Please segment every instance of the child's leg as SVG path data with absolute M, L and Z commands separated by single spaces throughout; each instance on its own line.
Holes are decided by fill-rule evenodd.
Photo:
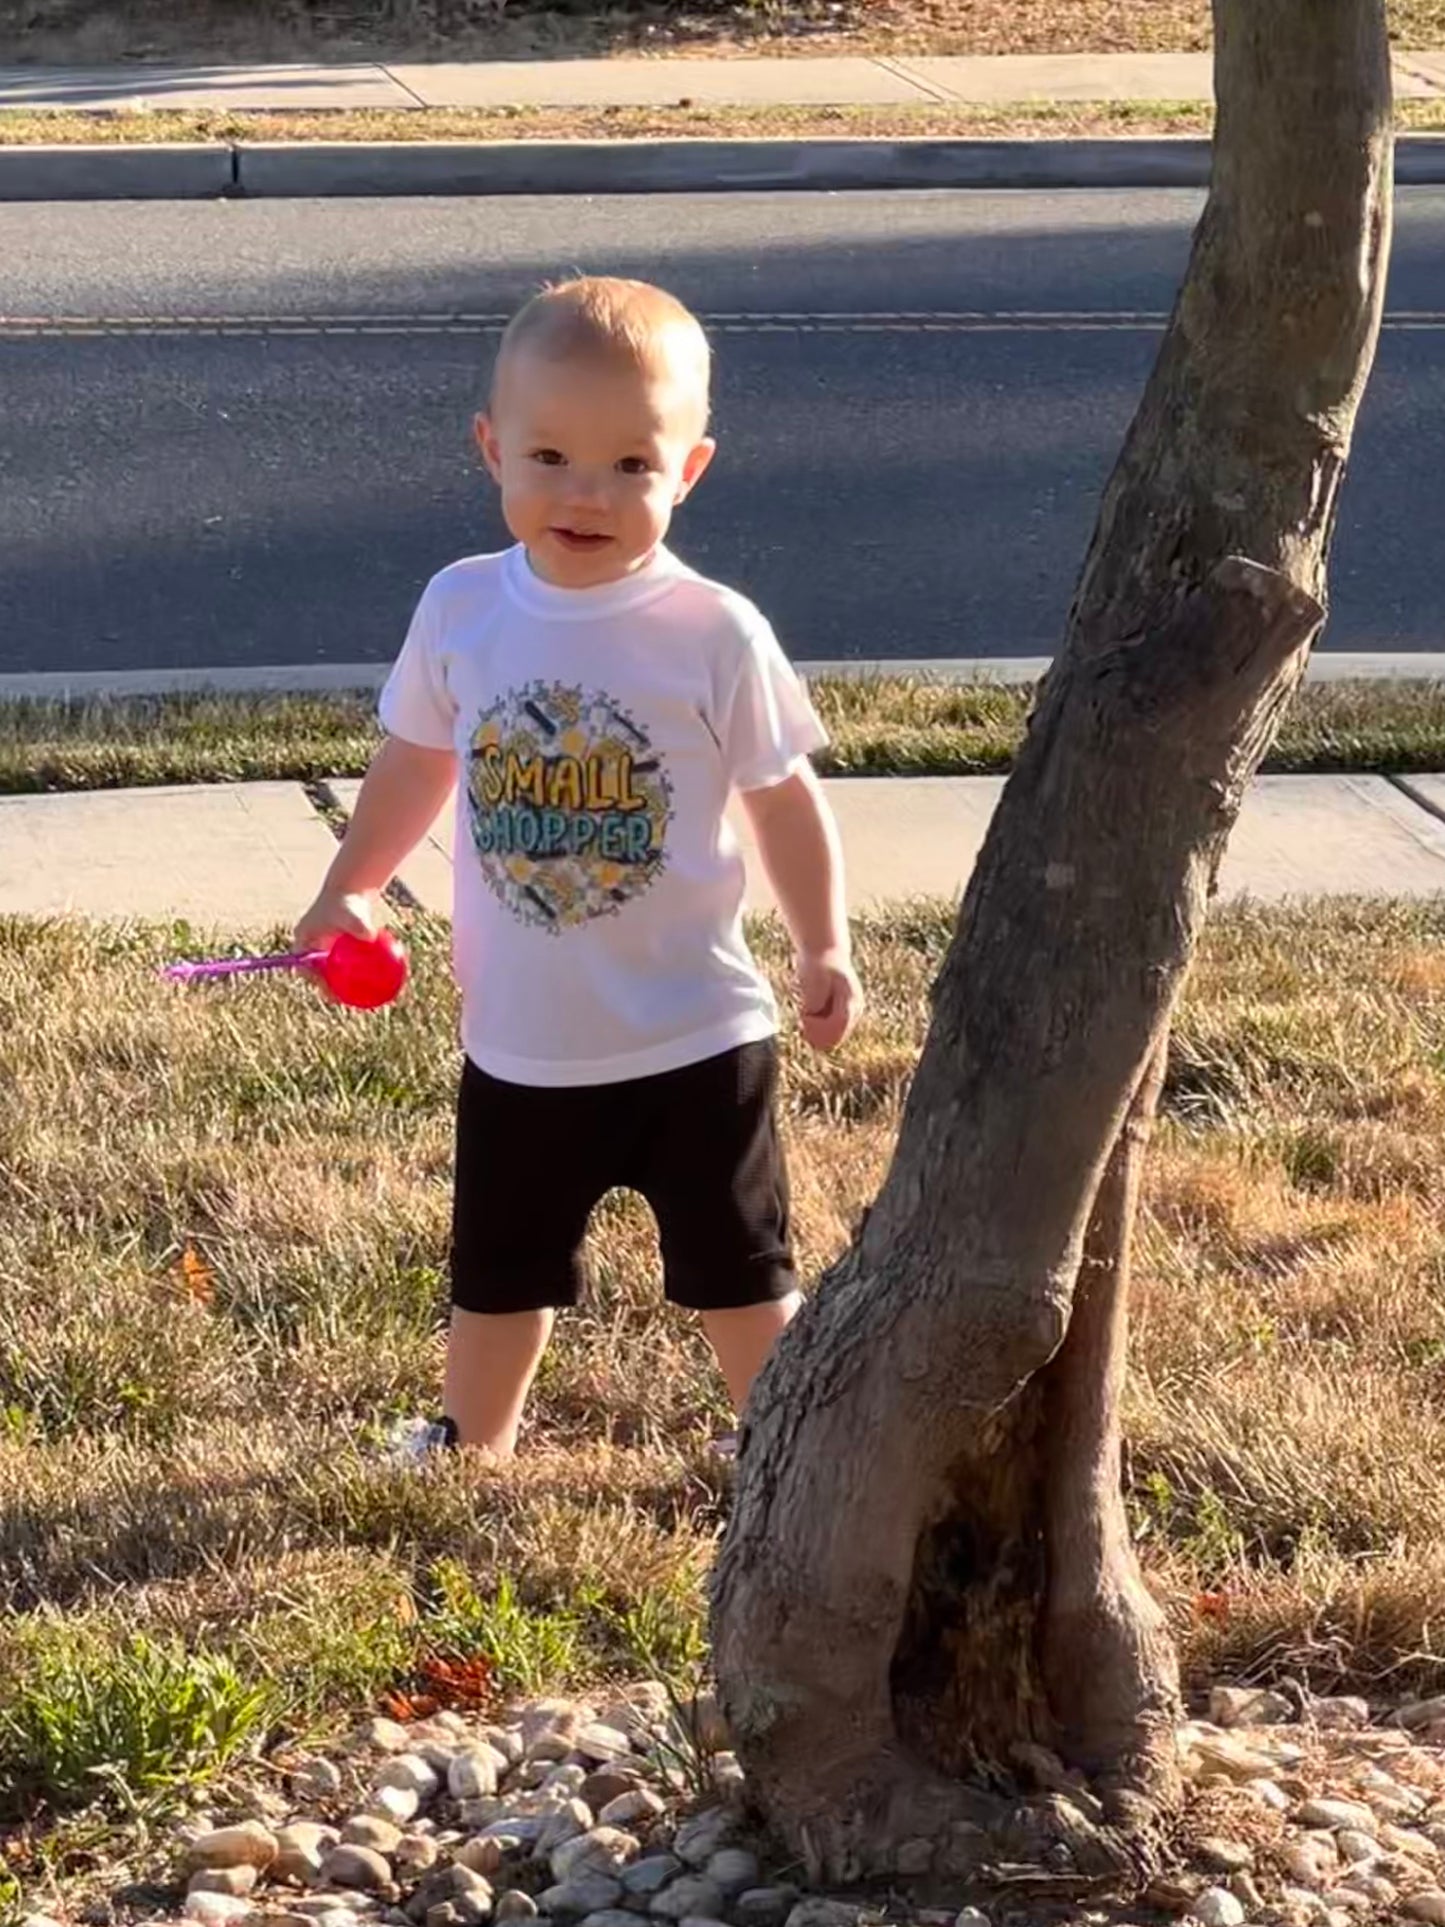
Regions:
M 777 1339 L 801 1307 L 801 1296 L 795 1291 L 786 1297 L 760 1304 L 701 1313 L 704 1326 L 738 1414 L 743 1413 L 753 1381 L 768 1358 Z
M 775 1112 L 777 1050 L 771 1039 L 742 1046 L 655 1079 L 655 1116 L 641 1188 L 658 1218 L 668 1296 L 673 1302 L 699 1312 L 738 1413 L 742 1413 L 754 1379 L 800 1304 L 790 1240 L 788 1181 Z
M 520 1086 L 493 1079 L 469 1061 L 464 1064 L 458 1102 L 451 1255 L 451 1313 L 443 1405 L 461 1444 L 511 1457 L 528 1393 L 552 1330 L 555 1309 L 576 1303 L 582 1286 L 581 1248 L 592 1206 L 614 1180 L 610 1164 L 613 1141 L 601 1109 L 606 1090 Z M 553 1147 L 593 1147 L 594 1157 L 545 1155 Z
M 455 1424 L 460 1445 L 485 1449 L 499 1458 L 512 1457 L 526 1399 L 553 1327 L 553 1312 L 549 1309 L 493 1315 L 452 1308 L 446 1362 L 444 1410 Z

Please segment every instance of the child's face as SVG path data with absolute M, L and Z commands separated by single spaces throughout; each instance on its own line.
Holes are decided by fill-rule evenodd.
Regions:
M 704 436 L 705 403 L 684 379 L 600 361 L 553 359 L 521 350 L 504 368 L 491 415 L 477 418 L 477 436 L 487 467 L 501 488 L 503 513 L 512 535 L 526 546 L 533 567 L 543 579 L 561 587 L 582 588 L 617 580 L 643 566 L 667 533 L 674 508 L 685 498 L 709 464 L 715 444 Z

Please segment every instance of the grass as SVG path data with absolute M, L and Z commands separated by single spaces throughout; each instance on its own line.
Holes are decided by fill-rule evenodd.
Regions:
M 441 927 L 413 921 L 414 992 L 388 1014 L 359 1018 L 276 981 L 180 992 L 154 973 L 191 932 L 0 919 L 0 1780 L 10 1818 L 62 1813 L 99 1794 L 131 1813 L 196 1774 L 229 1770 L 263 1734 L 298 1733 L 444 1677 L 517 1692 L 651 1671 L 686 1683 L 703 1663 L 703 1588 L 726 1497 L 707 1443 L 726 1411 L 694 1326 L 660 1302 L 651 1222 L 631 1198 L 608 1199 L 591 1234 L 593 1290 L 547 1357 L 522 1458 L 511 1470 L 393 1475 L 370 1450 L 393 1418 L 434 1404 L 441 1358 L 455 1012 Z M 1389 1693 L 1445 1687 L 1438 1521 L 1445 1502 L 1445 1271 L 1438 1216 L 1438 1147 L 1445 1129 L 1445 905 L 1328 903 L 1294 910 L 1231 909 L 1215 918 L 1175 1038 L 1163 1121 L 1148 1180 L 1127 1414 L 1129 1503 L 1152 1583 L 1168 1606 L 1190 1673 L 1300 1671 L 1319 1685 Z M 818 1060 L 786 1038 L 784 1104 L 804 1271 L 810 1280 L 839 1252 L 886 1167 L 950 917 L 922 903 L 859 921 L 857 939 L 872 1012 L 838 1060 Z M 0 1831 L 0 1858 L 64 1860 L 78 1820 L 54 1834 Z M 784 982 L 779 932 L 763 927 L 760 953 Z
M 279 779 L 307 781 L 362 773 L 378 741 L 372 694 L 359 691 L 320 695 L 187 695 L 71 702 L 0 701 L 0 793 Z M 819 762 L 825 772 L 840 774 L 977 774 L 1005 770 L 1021 738 L 1032 691 L 1000 684 L 966 685 L 883 677 L 859 681 L 821 680 L 811 687 L 833 742 Z M 1445 686 L 1440 683 L 1390 682 L 1308 684 L 1295 701 L 1267 766 L 1276 771 L 1433 771 L 1445 768 Z
M 160 1643 L 142 1632 L 115 1643 L 88 1639 L 81 1633 L 41 1640 L 8 1705 L 0 1711 L 0 1750 L 11 1798 L 25 1799 L 32 1790 L 65 1803 L 87 1804 L 109 1787 L 128 1801 L 160 1790 L 196 1786 L 223 1768 L 262 1730 L 271 1708 L 271 1693 L 263 1680 L 244 1680 L 229 1657 L 220 1653 L 190 1654 L 176 1641 Z
M 697 106 L 633 107 L 279 111 L 242 113 L 211 110 L 0 111 L 0 146 L 172 143 L 347 142 L 478 142 L 515 140 L 1049 138 L 1210 134 L 1214 111 L 1207 101 L 1125 101 L 881 106 Z M 1397 104 L 1397 125 L 1406 133 L 1445 130 L 1445 100 L 1406 100 Z
M 1207 133 L 1213 113 L 1206 103 L 1037 103 L 993 106 L 695 106 L 633 107 L 278 111 L 242 113 L 207 110 L 67 111 L 0 110 L 0 146 L 307 141 L 380 142 L 464 142 L 555 140 L 1041 137 L 1095 134 Z
M 459 6 L 452 0 L 395 0 L 385 8 L 273 0 L 243 10 L 211 0 L 184 7 L 171 0 L 0 0 L 0 57 L 86 65 L 123 58 L 292 59 L 391 57 L 516 59 L 637 54 L 768 55 L 1159 51 L 1200 50 L 1211 43 L 1208 0 L 935 0 L 591 0 L 500 0 L 500 4 Z M 1443 0 L 1389 0 L 1391 31 L 1397 46 L 1429 48 L 1445 42 Z

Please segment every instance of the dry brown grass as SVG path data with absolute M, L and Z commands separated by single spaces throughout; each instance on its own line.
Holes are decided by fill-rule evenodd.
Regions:
M 113 0 L 98 7 L 74 0 L 0 0 L 0 59 L 81 65 L 124 59 L 246 59 L 447 58 L 514 59 L 649 53 L 675 55 L 966 54 L 1200 50 L 1210 45 L 1209 0 L 706 0 L 640 0 L 561 7 L 538 0 L 477 8 L 456 0 L 397 0 L 384 8 L 309 5 L 306 0 L 275 0 L 243 9 L 230 0 Z M 1429 48 L 1445 43 L 1445 0 L 1390 0 L 1392 37 L 1401 48 Z
M 434 109 L 225 112 L 211 110 L 67 111 L 0 110 L 0 146 L 292 142 L 469 142 L 597 140 L 713 140 L 1041 138 L 1208 133 L 1213 112 L 1205 102 L 1127 102 L 881 107 L 876 106 L 503 108 L 492 110 Z M 1407 103 L 1422 110 L 1408 124 L 1419 126 L 1445 125 L 1445 103 Z
M 726 1499 L 707 1441 L 726 1415 L 693 1327 L 660 1303 L 650 1222 L 630 1199 L 610 1200 L 593 1231 L 595 1290 L 548 1358 L 522 1461 L 504 1474 L 445 1465 L 421 1477 L 394 1474 L 370 1450 L 388 1419 L 433 1405 L 440 1366 L 454 1008 L 437 926 L 414 927 L 415 991 L 379 1019 L 338 1013 L 290 982 L 179 992 L 153 973 L 187 933 L 0 921 L 0 1681 L 77 1632 L 103 1646 L 135 1627 L 233 1653 L 303 1719 L 368 1698 L 403 1669 L 437 1611 L 438 1561 L 461 1560 L 485 1595 L 509 1577 L 529 1613 L 566 1619 L 568 1666 L 586 1675 L 695 1653 L 703 1579 Z M 1436 1160 L 1445 1122 L 1445 907 L 1330 905 L 1292 912 L 1236 910 L 1217 919 L 1181 1021 L 1145 1217 L 1128 1423 L 1131 1505 L 1152 1579 L 1170 1605 L 1192 1671 L 1292 1669 L 1381 1691 L 1445 1679 L 1437 1609 L 1445 1572 L 1445 1279 Z M 839 1251 L 885 1168 L 948 921 L 933 905 L 859 926 L 873 1014 L 839 1061 L 822 1063 L 787 1041 L 786 1103 L 803 1263 L 811 1278 Z
M 0 111 L 0 146 L 298 142 L 509 142 L 513 141 L 1043 139 L 1209 135 L 1214 122 L 1210 103 L 1125 100 L 900 106 L 790 106 L 759 108 L 719 106 L 274 111 L 241 113 L 205 110 Z M 1406 100 L 1397 104 L 1396 124 L 1403 133 L 1445 130 L 1445 100 Z

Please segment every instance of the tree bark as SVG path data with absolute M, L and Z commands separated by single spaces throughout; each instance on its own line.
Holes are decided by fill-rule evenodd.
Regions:
M 843 1882 L 886 1872 L 962 1875 L 997 1860 L 1042 1859 L 1062 1877 L 1145 1872 L 1155 1861 L 1158 1819 L 1177 1801 L 1175 1660 L 1130 1548 L 1120 1489 L 1118 1411 L 1126 1340 L 1129 1234 L 1171 1018 L 1233 820 L 1323 620 L 1325 565 L 1341 477 L 1378 330 L 1389 236 L 1390 69 L 1381 0 L 1216 0 L 1218 118 L 1213 183 L 1174 316 L 1101 510 L 1065 635 L 962 906 L 889 1176 L 859 1237 L 788 1334 L 756 1390 L 744 1432 L 736 1504 L 714 1581 L 714 1645 L 720 1687 L 755 1799 L 815 1877 Z

